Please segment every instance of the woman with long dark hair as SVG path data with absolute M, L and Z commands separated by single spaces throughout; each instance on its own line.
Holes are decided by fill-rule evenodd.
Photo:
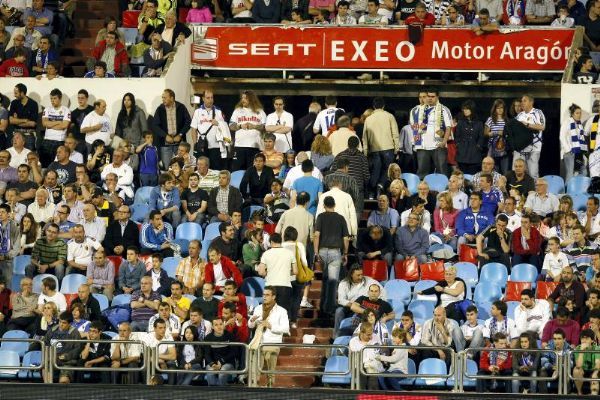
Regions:
M 263 107 L 260 101 L 254 92 L 250 91 L 245 91 L 241 93 L 240 100 L 236 106 L 230 120 L 230 129 L 234 138 L 234 152 L 232 170 L 245 170 L 253 165 L 254 155 L 258 153 L 262 145 L 261 134 L 264 130 L 266 119 L 266 115 Z
M 569 108 L 569 118 L 562 124 L 560 132 L 561 156 L 564 166 L 564 179 L 566 183 L 576 172 L 580 176 L 587 176 L 587 161 L 583 154 L 588 150 L 582 122 L 582 112 L 581 107 L 575 104 L 571 104 Z M 588 149 L 592 151 L 596 149 Z
M 483 123 L 475 116 L 475 103 L 471 100 L 466 100 L 461 106 L 461 112 L 458 116 L 458 120 L 454 136 L 457 147 L 456 161 L 457 161 L 460 169 L 463 173 L 474 174 L 480 171 L 483 157 L 486 148 L 485 143 Z
M 501 174 L 505 174 L 509 169 L 509 156 L 506 147 L 506 141 L 504 137 L 504 127 L 507 119 L 506 106 L 504 101 L 500 99 L 496 99 L 494 102 L 490 112 L 490 117 L 485 121 L 484 134 L 487 139 L 488 137 L 488 155 L 494 159 L 495 163 Z
M 136 147 L 141 144 L 143 132 L 148 131 L 147 122 L 147 118 L 145 112 L 138 106 L 136 104 L 135 96 L 131 93 L 126 93 L 122 99 L 122 106 L 117 118 L 115 134 L 120 137 L 127 140 Z
M 23 216 L 20 226 L 21 232 L 21 238 L 20 255 L 31 255 L 34 246 L 37 239 L 41 238 L 41 231 L 40 227 L 31 213 L 28 213 Z

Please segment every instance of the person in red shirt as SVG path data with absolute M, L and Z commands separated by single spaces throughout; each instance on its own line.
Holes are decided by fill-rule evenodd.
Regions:
M 233 261 L 227 257 L 221 255 L 221 253 L 217 248 L 211 247 L 208 252 L 209 263 L 206 265 L 205 272 L 205 283 L 213 283 L 215 287 L 215 291 L 221 293 L 224 285 L 227 280 L 234 280 L 237 285 L 241 285 L 243 279 L 240 271 Z
M 29 71 L 27 66 L 25 63 L 27 55 L 23 49 L 16 49 L 14 53 L 14 58 L 4 61 L 0 66 L 0 77 L 29 77 Z
M 508 351 L 502 351 L 508 348 L 508 337 L 502 332 L 498 332 L 493 337 L 493 345 L 487 350 L 482 351 L 480 361 L 480 366 L 478 375 L 512 376 L 512 353 Z M 499 385 L 504 384 L 507 392 L 511 391 L 510 381 L 502 380 L 500 381 L 484 379 L 477 379 L 477 392 L 485 392 L 489 382 L 491 382 L 491 389 Z
M 236 312 L 236 307 L 234 303 L 229 302 L 224 305 L 221 312 L 222 318 L 225 323 L 225 329 L 232 334 L 237 341 L 243 343 L 248 343 L 249 337 L 249 331 L 247 323 L 247 318 Z
M 415 12 L 405 19 L 404 24 L 411 26 L 420 26 L 422 31 L 424 26 L 431 26 L 435 24 L 435 18 L 433 14 L 428 12 L 426 6 L 422 3 L 418 3 L 415 8 Z
M 218 315 L 222 317 L 222 309 L 226 303 L 234 303 L 236 306 L 236 312 L 240 314 L 245 318 L 248 318 L 247 311 L 248 313 L 247 307 L 246 296 L 242 293 L 237 293 L 237 284 L 232 280 L 227 280 L 224 285 L 223 292 L 223 296 L 218 305 Z
M 542 238 L 539 232 L 531 223 L 531 217 L 525 213 L 521 218 L 521 227 L 514 231 L 512 237 L 513 257 L 512 262 L 514 266 L 521 263 L 530 263 L 538 268 L 538 272 L 540 271 L 541 261 L 540 257 L 541 251 Z

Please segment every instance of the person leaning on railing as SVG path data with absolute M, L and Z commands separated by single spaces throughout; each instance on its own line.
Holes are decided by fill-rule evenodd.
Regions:
M 580 337 L 581 344 L 575 348 L 574 359 L 575 367 L 572 372 L 577 392 L 578 395 L 582 395 L 584 382 L 580 378 L 591 378 L 598 379 L 600 368 L 600 346 L 593 344 L 595 337 L 594 331 L 588 329 L 581 332 Z M 594 395 L 598 395 L 599 391 L 599 381 L 590 382 L 591 394 Z M 586 352 L 577 353 L 578 350 Z

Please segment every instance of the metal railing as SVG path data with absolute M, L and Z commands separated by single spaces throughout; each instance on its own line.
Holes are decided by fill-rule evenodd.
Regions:
M 150 384 L 151 372 L 151 363 L 148 361 L 152 359 L 151 348 L 147 347 L 143 341 L 139 340 L 100 340 L 78 339 L 61 339 L 52 343 L 48 350 L 48 376 L 52 378 L 54 370 L 94 372 L 146 372 L 146 383 Z M 92 368 L 80 366 L 62 365 L 57 365 L 57 345 L 60 343 L 78 343 L 82 344 L 91 343 L 128 344 L 138 344 L 141 348 L 140 355 L 141 366 L 134 368 L 129 368 L 123 367 L 113 368 L 112 366 L 102 367 L 94 367 Z
M 30 365 L 26 366 L 21 364 L 15 366 L 9 365 L 0 365 L 0 374 L 6 373 L 6 370 L 12 371 L 16 370 L 15 377 L 18 376 L 19 371 L 32 371 L 30 372 L 39 371 L 41 375 L 46 367 L 45 364 L 49 358 L 46 356 L 47 348 L 44 343 L 41 339 L 23 338 L 1 338 L 0 343 L 4 342 L 21 343 L 35 343 L 39 344 L 41 353 L 42 355 L 42 359 L 39 365 Z
M 565 386 L 564 388 L 565 392 L 563 393 L 568 393 L 568 388 L 569 382 L 579 381 L 586 382 L 600 382 L 600 374 L 595 378 L 587 378 L 583 377 L 579 378 L 575 378 L 573 375 L 573 370 L 577 365 L 577 361 L 578 355 L 583 354 L 596 354 L 598 357 L 598 350 L 576 350 L 574 349 L 570 351 L 566 361 L 565 376 L 564 382 Z M 596 370 L 596 366 L 594 364 L 593 369 Z

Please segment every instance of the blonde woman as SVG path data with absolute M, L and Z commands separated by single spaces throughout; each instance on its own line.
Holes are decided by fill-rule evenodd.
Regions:
M 394 180 L 398 179 L 402 180 L 401 174 L 402 175 L 401 167 L 396 163 L 391 163 L 388 168 L 387 175 L 387 179 L 385 183 L 384 184 L 384 189 L 385 193 L 387 193 L 391 184 Z
M 315 167 L 316 167 L 322 172 L 328 171 L 333 162 L 334 158 L 332 152 L 332 148 L 329 140 L 322 135 L 316 135 L 311 148 L 311 159 Z
M 453 205 L 452 197 L 449 192 L 443 192 L 438 195 L 438 207 L 436 207 L 433 214 L 434 224 L 434 234 L 442 239 L 443 243 L 451 246 L 456 252 L 457 240 L 455 227 L 455 223 L 459 210 L 455 209 Z
M 395 209 L 400 214 L 411 206 L 409 200 L 411 195 L 408 189 L 404 184 L 403 180 L 399 179 L 395 179 L 390 183 L 388 195 L 390 207 Z

